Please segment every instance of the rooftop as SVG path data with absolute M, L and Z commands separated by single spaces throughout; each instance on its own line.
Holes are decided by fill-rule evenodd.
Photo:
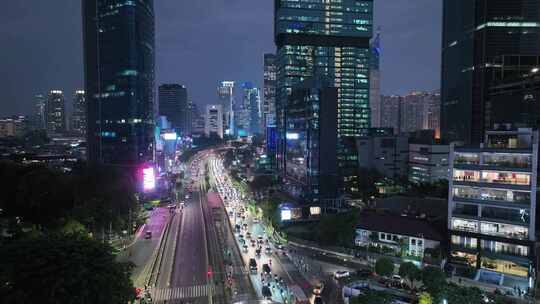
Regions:
M 444 239 L 442 233 L 436 229 L 435 225 L 425 220 L 419 219 L 412 217 L 401 216 L 389 214 L 370 212 L 362 212 L 359 218 L 357 228 L 366 229 L 366 230 L 384 232 L 402 235 L 426 238 L 427 239 L 441 241 Z

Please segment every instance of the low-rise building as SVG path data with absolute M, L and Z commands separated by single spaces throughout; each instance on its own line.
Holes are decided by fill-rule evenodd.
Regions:
M 0 119 L 0 138 L 7 137 L 18 137 L 23 135 L 25 131 L 26 127 L 26 124 L 24 116 L 20 117 L 18 117 L 10 118 Z
M 409 181 L 413 183 L 433 183 L 442 180 L 448 180 L 449 171 L 448 167 L 449 149 L 449 145 L 437 144 L 421 144 L 409 143 L 409 161 Z
M 422 260 L 426 249 L 439 250 L 444 238 L 442 233 L 431 223 L 426 220 L 413 217 L 385 214 L 370 212 L 363 212 L 360 216 L 356 229 L 355 246 L 370 246 L 381 247 L 396 255 L 413 257 Z
M 360 168 L 367 169 L 374 169 L 382 175 L 391 178 L 407 177 L 408 149 L 408 136 L 404 135 L 393 135 L 392 132 L 383 132 L 385 129 L 370 129 L 370 135 L 365 137 L 361 137 L 356 140 L 358 155 L 358 164 Z

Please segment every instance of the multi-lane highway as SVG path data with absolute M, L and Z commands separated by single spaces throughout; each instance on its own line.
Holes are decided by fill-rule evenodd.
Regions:
M 184 181 L 185 191 L 173 210 L 167 218 L 168 222 L 155 260 L 156 270 L 155 287 L 151 288 L 153 303 L 180 303 L 184 304 L 229 303 L 251 303 L 255 300 L 267 299 L 271 303 L 313 303 L 315 298 L 312 294 L 312 286 L 318 283 L 318 278 L 311 280 L 308 273 L 301 272 L 296 264 L 298 254 L 293 254 L 271 235 L 267 234 L 262 223 L 249 212 L 245 195 L 235 188 L 223 167 L 221 156 L 213 151 L 207 151 L 198 154 L 188 163 Z M 328 267 L 321 264 L 321 272 L 328 271 Z

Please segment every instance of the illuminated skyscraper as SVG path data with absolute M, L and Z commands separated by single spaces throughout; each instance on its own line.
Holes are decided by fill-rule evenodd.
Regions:
M 275 112 L 276 90 L 276 54 L 264 54 L 264 80 L 263 95 L 262 118 L 261 125 L 264 129 L 268 126 L 272 126 L 275 125 Z
M 87 124 L 86 117 L 86 103 L 85 92 L 82 90 L 76 90 L 73 96 L 73 112 L 71 117 L 71 121 L 70 130 L 75 134 L 79 136 L 86 136 L 86 128 Z
M 34 98 L 35 98 L 35 127 L 40 130 L 45 130 L 46 128 L 46 97 L 42 94 L 36 94 Z
M 219 104 L 222 106 L 224 118 L 224 130 L 230 134 L 235 134 L 235 120 L 234 105 L 235 81 L 222 81 L 218 86 L 218 92 Z
M 321 76 L 328 80 L 330 85 L 336 88 L 338 97 L 337 107 L 338 165 L 341 170 L 341 175 L 345 180 L 351 177 L 345 168 L 357 167 L 357 153 L 346 144 L 344 139 L 365 135 L 370 125 L 369 92 L 370 40 L 372 36 L 373 0 L 349 0 L 335 1 L 317 0 L 300 2 L 296 0 L 275 0 L 275 41 L 277 48 L 277 94 L 276 105 L 278 136 L 278 167 L 283 173 L 285 169 L 285 116 L 288 100 L 287 96 L 291 94 L 293 88 L 309 77 Z
M 65 100 L 64 96 L 63 91 L 59 90 L 51 90 L 48 95 L 46 106 L 45 114 L 46 121 L 47 133 L 54 135 L 63 134 L 66 130 L 66 117 Z
M 154 101 L 154 19 L 153 0 L 123 1 L 97 0 L 83 0 L 83 30 L 85 73 L 85 88 L 88 105 L 88 133 L 87 131 L 89 161 L 115 165 L 136 166 L 142 163 L 154 161 L 154 119 L 157 111 Z

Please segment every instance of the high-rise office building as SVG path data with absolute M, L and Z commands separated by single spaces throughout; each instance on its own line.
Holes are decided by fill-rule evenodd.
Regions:
M 88 128 L 87 132 L 89 161 L 115 165 L 136 166 L 142 163 L 154 161 L 154 121 L 157 111 L 154 101 L 154 19 L 153 0 L 125 1 L 93 0 L 83 0 L 83 30 L 85 73 L 85 88 L 88 105 Z
M 219 103 L 222 107 L 224 116 L 224 128 L 225 132 L 231 135 L 235 134 L 235 116 L 234 109 L 235 105 L 234 103 L 235 85 L 235 81 L 221 81 L 217 89 L 218 93 Z
M 371 127 L 376 128 L 381 127 L 381 104 L 382 100 L 380 88 L 380 54 L 381 50 L 380 43 L 380 32 L 377 32 L 377 34 L 372 40 L 370 44 L 371 49 L 370 68 L 370 102 L 369 100 L 370 107 L 371 123 Z
M 188 96 L 186 87 L 179 84 L 163 84 L 158 87 L 159 105 L 159 115 L 166 116 L 171 123 L 173 128 L 177 130 L 181 134 L 185 134 L 189 128 L 188 125 Z
M 79 136 L 86 136 L 86 128 L 87 124 L 86 115 L 86 99 L 84 90 L 76 90 L 73 96 L 73 113 L 72 111 L 70 130 L 75 134 Z
M 236 105 L 235 111 L 235 129 L 238 136 L 254 135 L 259 133 L 261 106 L 259 89 L 253 86 L 252 82 L 244 82 L 242 85 L 242 101 Z
M 441 89 L 442 104 L 441 109 L 441 129 L 443 139 L 477 143 L 482 141 L 485 130 L 490 128 L 488 119 L 486 119 L 487 109 L 488 88 L 495 81 L 507 79 L 526 73 L 540 63 L 533 58 L 523 57 L 519 55 L 540 55 L 540 2 L 527 0 L 443 0 L 443 31 Z
M 223 138 L 223 111 L 221 105 L 207 105 L 206 109 L 205 120 L 205 135 L 208 137 L 212 137 L 217 136 L 215 137 Z
M 66 113 L 65 100 L 64 96 L 63 91 L 59 90 L 51 90 L 48 95 L 46 106 L 45 114 L 46 122 L 46 129 L 48 134 L 55 135 L 62 134 L 66 132 Z
M 381 103 L 381 114 L 380 127 L 387 128 L 391 128 L 394 130 L 394 134 L 398 134 L 401 133 L 401 109 L 403 101 L 403 96 L 393 95 L 391 96 L 383 96 Z
M 275 126 L 275 112 L 276 90 L 276 54 L 264 54 L 264 60 L 263 95 L 262 118 L 261 125 L 263 128 L 264 133 L 267 126 Z
M 41 130 L 45 130 L 46 128 L 46 107 L 47 99 L 45 95 L 41 94 L 37 94 L 34 96 L 35 104 L 35 122 L 34 124 L 37 129 Z
M 294 88 L 289 98 L 286 114 L 286 171 L 284 175 L 284 188 L 292 195 L 306 202 L 322 203 L 323 200 L 331 200 L 336 198 L 338 189 L 337 146 L 337 122 L 335 118 L 337 113 L 337 88 L 330 86 L 326 81 L 309 79 Z
M 338 91 L 337 133 L 338 137 L 338 164 L 341 176 L 345 179 L 349 178 L 346 168 L 355 168 L 357 164 L 357 155 L 355 149 L 348 149 L 353 145 L 345 145 L 342 139 L 360 136 L 366 133 L 370 126 L 369 91 L 370 40 L 372 36 L 373 0 L 342 0 L 339 4 L 323 0 L 304 2 L 293 0 L 275 0 L 275 41 L 277 48 L 277 81 L 276 104 L 278 139 L 278 150 L 277 165 L 281 172 L 285 172 L 285 114 L 289 95 L 294 87 L 309 77 L 316 76 L 326 77 L 332 86 L 336 87 Z
M 249 128 L 251 135 L 261 134 L 262 109 L 262 104 L 260 94 L 260 90 L 257 88 L 252 88 L 249 92 L 249 111 L 250 115 Z
M 449 185 L 448 212 L 448 226 L 450 237 L 450 262 L 459 268 L 463 267 L 476 270 L 475 279 L 502 289 L 527 291 L 535 287 L 536 273 L 536 208 L 538 157 L 538 132 L 530 129 L 514 129 L 500 128 L 496 130 L 486 132 L 484 143 L 479 146 L 451 146 L 450 155 L 451 177 Z

